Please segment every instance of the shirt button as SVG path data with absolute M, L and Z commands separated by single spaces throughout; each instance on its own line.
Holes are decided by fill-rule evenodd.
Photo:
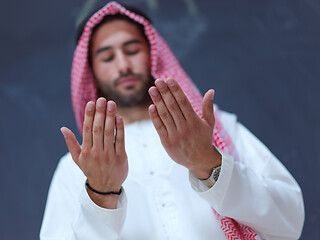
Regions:
M 163 202 L 162 207 L 165 207 L 165 204 Z
M 154 175 L 154 172 L 152 171 L 149 172 L 150 175 Z
M 142 145 L 144 149 L 145 148 L 148 146 L 145 144 Z

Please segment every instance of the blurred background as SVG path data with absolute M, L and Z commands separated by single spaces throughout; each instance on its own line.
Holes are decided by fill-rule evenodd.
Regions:
M 320 164 L 320 82 L 320 2 L 316 0 L 293 1 L 273 0 L 266 1 L 232 0 L 228 1 L 196 0 L 132 0 L 119 2 L 136 6 L 147 12 L 155 26 L 167 41 L 185 69 L 203 93 L 210 88 L 214 88 L 216 92 L 215 102 L 224 110 L 237 114 L 240 121 L 265 143 L 289 170 L 303 189 L 306 212 L 305 225 L 301 239 L 320 239 L 320 186 L 319 182 Z M 53 173 L 60 158 L 67 150 L 59 128 L 64 125 L 77 130 L 72 110 L 70 96 L 70 73 L 72 57 L 75 46 L 74 22 L 85 0 L 70 1 L 60 0 L 51 1 L 33 0 L 25 1 L 11 0 L 1 2 L 0 15 L 1 36 L 0 41 L 0 174 L 1 191 L 0 204 L 0 240 L 33 240 L 38 238 L 49 186 Z

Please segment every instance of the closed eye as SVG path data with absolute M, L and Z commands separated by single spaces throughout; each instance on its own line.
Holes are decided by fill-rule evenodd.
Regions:
M 105 62 L 109 62 L 113 60 L 113 56 L 111 57 L 105 58 L 101 61 Z
M 140 51 L 138 50 L 134 50 L 130 51 L 126 51 L 127 54 L 130 55 L 134 55 L 138 53 Z

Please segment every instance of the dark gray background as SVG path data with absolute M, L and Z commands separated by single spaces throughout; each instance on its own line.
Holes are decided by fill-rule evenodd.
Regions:
M 130 1 L 136 5 L 147 11 L 157 28 L 167 41 L 188 73 L 203 92 L 210 88 L 216 88 L 216 103 L 223 109 L 237 114 L 240 121 L 262 140 L 290 171 L 302 187 L 306 209 L 306 218 L 302 239 L 320 239 L 320 189 L 319 184 L 320 162 L 320 115 L 319 111 L 320 43 L 320 2 L 315 0 L 291 1 L 276 0 L 264 1 L 234 0 L 230 1 L 162 0 Z M 33 0 L 25 1 L 12 0 L 2 1 L 0 11 L 0 27 L 1 31 L 0 50 L 0 157 L 1 161 L 0 176 L 1 190 L 0 207 L 0 239 L 37 239 L 42 219 L 48 189 L 51 178 L 59 159 L 67 150 L 59 128 L 64 125 L 76 130 L 70 99 L 70 70 L 74 46 L 74 20 L 84 1 L 73 1 L 57 0 L 53 1 Z

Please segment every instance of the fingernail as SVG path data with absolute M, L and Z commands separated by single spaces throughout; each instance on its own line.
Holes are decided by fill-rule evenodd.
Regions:
M 117 116 L 116 118 L 116 122 L 120 124 L 122 121 L 121 117 Z
M 108 106 L 107 107 L 108 111 L 113 111 L 114 109 L 114 104 L 112 102 L 108 102 Z
M 98 99 L 97 101 L 97 105 L 98 107 L 102 107 L 104 102 L 102 99 Z
M 173 85 L 174 87 L 175 82 L 172 78 L 168 78 L 170 79 L 167 79 L 167 84 L 172 87 Z
M 87 105 L 88 112 L 89 111 L 93 111 L 94 109 L 94 103 L 93 102 L 89 102 Z
M 158 90 L 155 88 L 151 88 L 150 90 L 150 94 L 155 97 L 156 96 L 158 96 Z
M 154 105 L 150 105 L 150 111 L 152 112 L 156 112 L 156 109 Z
M 165 84 L 163 80 L 162 79 L 158 81 L 157 81 L 156 85 L 158 86 L 156 87 L 163 88 L 165 87 Z

